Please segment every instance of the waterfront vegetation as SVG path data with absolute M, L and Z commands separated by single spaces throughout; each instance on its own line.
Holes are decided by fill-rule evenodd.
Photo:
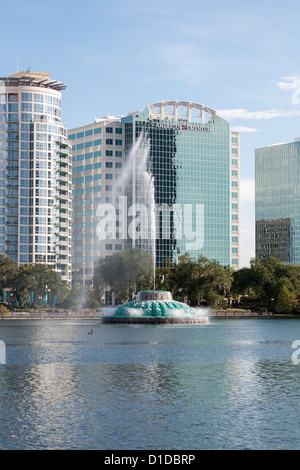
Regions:
M 175 299 L 184 301 L 193 306 L 201 305 L 219 309 L 251 311 L 266 311 L 281 314 L 300 314 L 300 266 L 287 265 L 274 258 L 262 259 L 252 259 L 249 267 L 245 267 L 238 270 L 223 266 L 202 256 L 195 259 L 188 254 L 178 257 L 177 263 L 167 261 L 163 267 L 156 268 L 155 275 L 155 290 L 170 290 Z M 130 299 L 139 290 L 152 289 L 154 285 L 152 263 L 150 256 L 140 256 L 140 251 L 136 247 L 134 257 L 126 252 L 122 252 L 100 261 L 95 270 L 94 284 L 97 297 L 108 285 L 118 301 L 122 302 Z M 132 271 L 133 259 L 140 258 L 140 262 L 135 272 Z
M 202 305 L 218 309 L 229 309 L 233 311 L 268 311 L 279 315 L 284 314 L 300 315 L 300 266 L 283 264 L 275 258 L 261 259 L 251 259 L 250 266 L 235 270 L 201 256 L 195 259 L 188 254 L 179 257 L 176 263 L 167 261 L 164 266 L 154 269 L 152 257 L 138 248 L 117 253 L 96 263 L 92 288 L 78 284 L 68 287 L 59 274 L 51 266 L 43 264 L 17 266 L 10 258 L 0 257 L 0 297 L 6 302 L 3 306 L 12 309 L 33 309 L 47 307 L 75 310 L 82 307 L 96 310 L 103 302 L 105 291 L 109 290 L 118 304 L 133 299 L 139 290 L 168 290 L 173 294 L 174 299 L 186 302 L 192 306 Z

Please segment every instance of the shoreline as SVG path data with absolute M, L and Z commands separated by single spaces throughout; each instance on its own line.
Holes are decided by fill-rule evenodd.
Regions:
M 99 321 L 108 316 L 102 311 L 88 311 L 57 311 L 17 312 L 11 312 L 8 314 L 0 315 L 0 321 L 17 320 L 91 320 L 95 320 Z M 212 320 L 237 319 L 300 319 L 300 315 L 282 314 L 273 314 L 270 312 L 265 312 L 261 313 L 257 312 L 228 312 L 212 311 L 205 317 Z

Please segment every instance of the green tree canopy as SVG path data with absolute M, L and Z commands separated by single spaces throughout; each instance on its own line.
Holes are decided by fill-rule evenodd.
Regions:
M 55 296 L 62 300 L 68 293 L 68 288 L 66 284 L 62 279 L 59 273 L 54 270 L 52 266 L 44 264 L 27 264 L 17 267 L 13 261 L 9 258 L 0 257 L 0 288 L 3 294 L 3 289 L 10 289 L 14 294 L 14 298 L 18 300 L 19 304 L 23 306 L 27 305 L 29 301 L 29 292 L 33 293 L 34 304 L 41 303 L 47 295 L 48 301 L 53 302 L 54 295 Z
M 0 255 L 0 291 L 2 296 L 3 294 L 3 289 L 12 287 L 12 284 L 18 270 L 17 266 L 11 258 Z
M 282 291 L 283 286 L 293 295 L 293 308 L 296 308 L 298 303 L 295 299 L 299 298 L 300 294 L 300 266 L 290 265 L 284 264 L 276 258 L 270 257 L 266 259 L 255 259 L 251 260 L 250 267 L 241 269 L 233 273 L 233 280 L 232 291 L 237 295 L 247 295 L 253 304 L 253 308 L 258 308 L 272 310 L 273 306 L 277 304 L 280 309 L 278 302 L 280 291 L 282 296 L 285 289 Z M 284 301 L 281 299 L 280 304 Z
M 157 269 L 157 284 L 161 289 L 170 290 L 175 298 L 182 298 L 194 305 L 202 303 L 213 306 L 222 304 L 225 296 L 229 295 L 231 284 L 231 270 L 220 265 L 218 262 L 209 260 L 201 255 L 196 260 L 186 253 L 178 258 L 178 262 L 175 264 L 169 262 L 163 267 Z
M 96 293 L 100 296 L 105 287 L 109 287 L 120 302 L 129 301 L 137 291 L 146 289 L 153 285 L 153 257 L 139 248 L 134 248 L 130 250 L 118 252 L 107 258 L 101 258 L 95 268 L 93 283 Z
M 297 305 L 297 299 L 296 295 L 292 292 L 285 286 L 283 285 L 280 289 L 275 305 L 275 309 L 276 313 L 286 314 L 290 314 L 292 311 Z

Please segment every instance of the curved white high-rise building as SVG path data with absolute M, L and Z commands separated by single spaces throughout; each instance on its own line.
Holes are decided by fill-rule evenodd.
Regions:
M 72 195 L 71 180 L 71 148 L 66 137 L 66 127 L 61 121 L 61 91 L 65 89 L 64 84 L 50 78 L 50 74 L 26 71 L 0 79 L 0 254 L 13 259 L 19 265 L 30 263 L 46 263 L 53 266 L 67 282 L 71 283 L 71 199 Z

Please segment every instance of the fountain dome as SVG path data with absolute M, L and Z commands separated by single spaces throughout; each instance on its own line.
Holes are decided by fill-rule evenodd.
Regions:
M 185 303 L 173 300 L 172 294 L 168 291 L 140 291 L 135 300 L 120 305 L 116 310 L 113 316 L 104 316 L 102 319 L 104 323 L 183 323 L 207 323 L 207 316 L 196 315 L 195 311 Z

